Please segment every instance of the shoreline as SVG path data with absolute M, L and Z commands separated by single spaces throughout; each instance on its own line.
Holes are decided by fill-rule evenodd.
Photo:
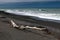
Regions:
M 33 23 L 33 26 L 41 26 L 45 27 L 49 29 L 49 31 L 55 32 L 56 34 L 54 35 L 59 37 L 60 35 L 59 36 L 60 31 L 60 23 L 56 23 L 56 22 L 49 21 L 37 20 L 31 18 L 26 16 L 20 16 L 7 13 L 3 12 L 0 12 L 2 16 L 3 15 L 5 17 L 13 19 L 16 23 L 21 24 L 28 25 L 32 25 Z M 58 28 L 59 30 L 57 30 Z M 5 13 L 5 14 L 4 15 L 4 13 Z
M 55 37 L 55 36 L 47 34 L 46 33 L 42 31 L 38 31 L 36 30 L 37 31 L 33 30 L 29 30 L 31 29 L 25 30 L 20 30 L 13 28 L 10 27 L 12 26 L 8 24 L 4 22 L 3 23 L 0 19 L 0 40 L 58 40 L 59 39 Z M 16 22 L 17 22 L 17 21 L 16 20 Z M 33 36 L 32 37 L 32 35 L 33 35 Z M 33 38 L 34 39 L 32 39 L 32 38 Z

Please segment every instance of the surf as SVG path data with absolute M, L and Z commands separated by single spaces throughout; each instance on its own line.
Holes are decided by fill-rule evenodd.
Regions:
M 50 11 L 52 10 L 48 10 L 44 9 L 45 10 L 40 9 L 36 10 L 38 9 L 0 9 L 2 10 L 9 13 L 19 15 L 27 16 L 31 16 L 40 18 L 51 19 L 56 20 L 60 20 L 60 15 L 58 11 L 60 11 L 58 10 L 54 10 Z M 57 11 L 58 12 L 51 12 L 53 11 Z M 50 12 L 47 12 L 48 11 Z

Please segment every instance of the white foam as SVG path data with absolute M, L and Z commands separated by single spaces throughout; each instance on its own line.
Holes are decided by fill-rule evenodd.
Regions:
M 17 10 L 12 10 L 10 9 L 8 10 L 9 9 L 3 11 L 5 11 L 11 13 L 18 15 L 22 15 L 29 16 L 35 16 L 41 18 L 52 19 L 56 20 L 60 20 L 60 14 L 52 13 L 45 13 L 47 12 L 43 13 L 45 12 L 40 12 L 29 10 L 21 10 L 23 11 Z

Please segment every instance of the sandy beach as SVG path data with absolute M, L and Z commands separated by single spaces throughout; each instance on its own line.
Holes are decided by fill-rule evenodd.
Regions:
M 5 19 L 2 18 L 0 18 L 0 40 L 58 40 L 58 37 L 56 36 L 57 34 L 53 34 L 53 35 L 52 34 L 48 34 L 45 32 L 44 31 L 32 30 L 32 29 L 27 29 L 27 30 L 19 30 L 20 29 L 12 28 L 11 25 L 9 23 L 4 22 Z M 51 27 L 58 28 L 57 26 L 59 25 L 60 26 L 59 24 L 53 22 L 46 22 L 46 21 L 42 21 L 41 19 L 40 21 L 36 21 L 37 20 L 33 21 L 32 19 L 31 21 L 27 21 L 26 19 L 24 20 L 22 19 L 22 17 L 20 17 L 20 19 L 18 20 L 17 19 L 14 19 L 14 17 L 13 18 L 11 18 L 12 16 L 11 17 L 9 16 L 9 18 L 10 18 L 15 21 L 19 25 L 19 24 L 23 24 L 23 25 L 30 25 L 30 26 L 34 26 L 35 25 L 35 26 L 40 26 L 40 25 L 43 25 L 43 26 L 45 25 L 45 26 L 51 26 Z M 30 20 L 30 19 L 29 19 Z
M 0 40 L 58 40 L 55 38 L 53 37 L 55 36 L 44 34 L 45 33 L 41 31 L 31 30 L 19 30 L 14 28 L 10 28 L 12 27 L 8 24 L 0 21 Z

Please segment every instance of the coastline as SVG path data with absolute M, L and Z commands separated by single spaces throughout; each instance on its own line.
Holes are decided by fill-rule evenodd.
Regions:
M 57 32 L 56 29 L 60 29 L 60 23 L 52 22 L 52 21 L 43 21 L 43 20 L 36 20 L 26 16 L 18 16 L 19 15 L 7 14 L 5 12 L 0 12 L 2 16 L 2 15 L 4 16 L 13 19 L 16 23 L 18 23 L 18 24 L 31 25 L 33 24 L 33 26 L 44 26 L 44 27 L 47 27 L 51 31 Z M 58 34 L 55 34 L 55 36 L 58 36 L 60 32 L 58 32 Z M 53 30 L 53 28 L 56 28 Z M 5 13 L 5 14 L 4 13 Z M 58 27 L 57 27 L 58 26 Z M 59 30 L 60 31 L 60 30 Z

